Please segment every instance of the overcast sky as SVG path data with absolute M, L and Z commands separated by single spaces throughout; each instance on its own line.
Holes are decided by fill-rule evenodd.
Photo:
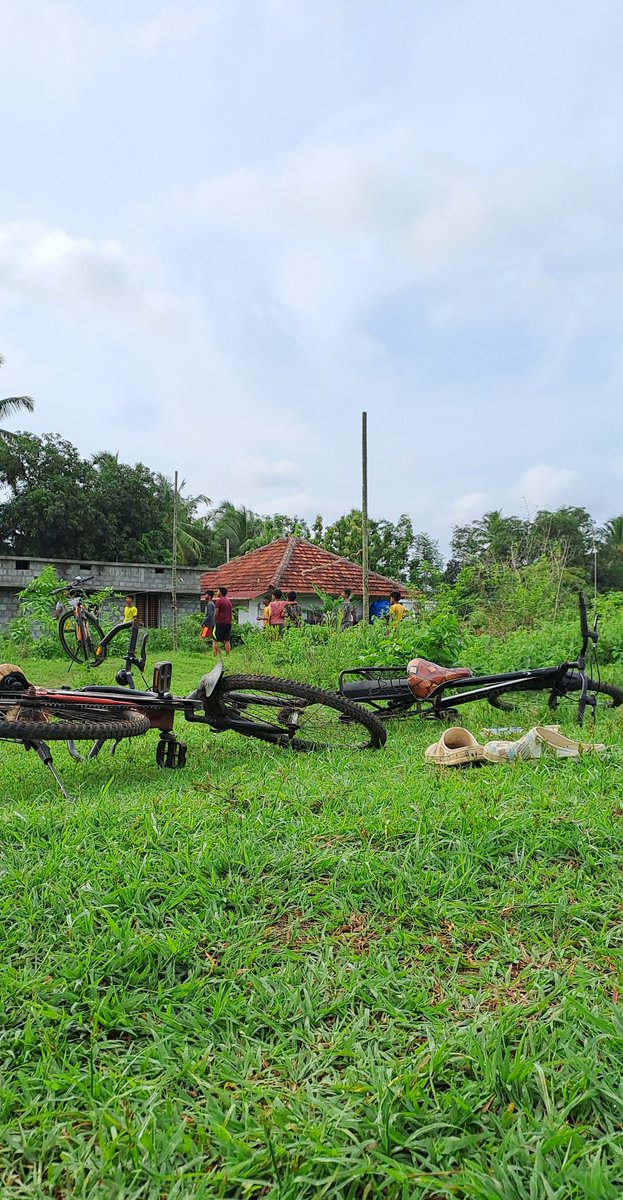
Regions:
M 177 467 L 191 490 L 261 510 L 333 517 L 360 503 L 360 412 L 369 413 L 371 512 L 378 517 L 410 512 L 416 526 L 447 542 L 450 527 L 497 507 L 508 513 L 579 502 L 603 519 L 623 512 L 621 420 L 623 276 L 622 3 L 616 0 L 110 0 L 0 0 L 2 42 L 0 230 L 0 394 L 29 393 L 37 410 L 17 423 L 35 432 L 58 431 L 87 455 L 106 449 L 170 475 Z

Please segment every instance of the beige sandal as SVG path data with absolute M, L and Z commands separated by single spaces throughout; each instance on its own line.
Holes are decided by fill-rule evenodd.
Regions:
M 585 752 L 603 753 L 607 750 L 606 744 L 574 741 L 547 726 L 536 726 L 534 731 L 542 742 L 554 749 L 557 757 L 563 758 L 568 757 L 578 758 Z
M 425 752 L 426 760 L 436 765 L 445 767 L 475 765 L 480 765 L 485 761 L 484 750 L 472 733 L 461 727 L 453 727 L 444 731 L 438 742 L 428 747 Z

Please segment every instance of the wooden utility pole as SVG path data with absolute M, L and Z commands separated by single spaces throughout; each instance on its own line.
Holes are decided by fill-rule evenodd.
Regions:
M 178 616 L 177 593 L 177 570 L 178 548 L 178 472 L 176 469 L 174 477 L 174 497 L 173 518 L 172 527 L 173 531 L 172 564 L 171 584 L 172 606 L 173 648 L 175 652 L 178 647 Z
M 367 413 L 363 411 L 362 416 L 362 578 L 363 612 L 362 620 L 364 624 L 369 624 L 369 559 L 368 522 L 368 491 L 367 468 Z

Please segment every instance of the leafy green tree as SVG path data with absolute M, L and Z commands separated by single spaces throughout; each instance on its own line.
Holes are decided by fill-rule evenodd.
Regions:
M 46 435 L 40 438 L 29 434 L 18 434 L 7 443 L 0 439 L 0 480 L 8 488 L 8 499 L 0 508 L 0 543 L 6 553 L 65 559 L 73 558 L 130 561 L 170 561 L 173 489 L 170 481 L 139 463 L 133 466 L 119 462 L 118 456 L 107 452 L 95 456 L 94 460 L 84 460 L 72 444 L 56 435 Z M 185 502 L 190 508 L 198 498 L 191 498 Z
M 427 574 L 431 583 L 435 572 L 443 566 L 438 547 L 426 534 L 415 534 L 410 517 L 403 513 L 396 522 L 385 519 L 369 519 L 369 561 L 370 569 L 397 580 L 418 582 L 418 574 L 426 573 L 423 567 L 418 568 L 417 563 L 422 564 L 424 548 L 429 557 L 430 567 Z M 361 510 L 354 509 L 323 529 L 321 543 L 327 549 L 360 564 L 362 557 L 362 536 L 363 520 Z M 320 531 L 322 518 L 318 517 L 313 529 L 316 536 Z
M 292 536 L 298 536 L 308 539 L 310 538 L 310 528 L 306 521 L 298 516 L 290 516 L 283 514 L 275 514 L 259 518 L 261 522 L 258 533 L 246 542 L 246 550 L 259 548 L 275 540 Z
M 3 552 L 55 558 L 95 557 L 95 533 L 97 518 L 91 465 L 82 460 L 75 446 L 56 435 L 46 435 L 41 438 L 28 434 L 18 434 L 7 442 L 0 438 L 0 479 L 9 489 L 9 498 L 0 508 L 0 540 Z
M 519 566 L 530 560 L 529 544 L 530 540 L 530 522 L 513 516 L 505 518 L 498 509 L 484 514 L 484 516 L 467 525 L 454 527 L 451 543 L 451 557 L 446 570 L 446 578 L 452 583 L 463 568 L 473 566 L 485 566 L 492 563 L 509 563 Z
M 409 568 L 409 581 L 422 591 L 429 593 L 436 592 L 442 582 L 444 565 L 438 542 L 425 533 L 419 533 L 415 535 L 412 547 Z
M 594 540 L 596 535 L 595 521 L 584 507 L 564 506 L 554 511 L 540 510 L 532 520 L 530 532 L 531 561 L 535 561 L 543 555 L 549 554 L 554 546 L 564 554 L 566 567 L 577 567 L 590 574 Z
M 597 579 L 599 588 L 603 590 L 623 589 L 623 516 L 618 516 L 607 521 L 603 528 L 597 532 L 595 543 L 595 549 L 597 560 Z
M 522 519 L 515 516 L 504 517 L 500 511 L 489 512 L 469 525 L 454 527 L 451 545 L 451 558 L 446 569 L 446 580 L 455 582 L 460 572 L 467 567 L 478 569 L 485 575 L 493 564 L 507 565 L 517 570 L 546 558 L 550 560 L 553 569 L 578 568 L 589 575 L 596 529 L 591 517 L 585 508 L 566 506 L 554 511 L 539 510 L 532 519 Z

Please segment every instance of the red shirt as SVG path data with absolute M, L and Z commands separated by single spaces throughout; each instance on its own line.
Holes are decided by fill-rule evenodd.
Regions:
M 285 620 L 286 602 L 282 600 L 272 600 L 269 607 L 270 611 L 270 615 L 269 624 L 274 625 L 285 625 Z
M 228 597 L 222 597 L 218 596 L 216 600 L 215 621 L 216 624 L 231 624 L 233 611 L 231 602 Z

